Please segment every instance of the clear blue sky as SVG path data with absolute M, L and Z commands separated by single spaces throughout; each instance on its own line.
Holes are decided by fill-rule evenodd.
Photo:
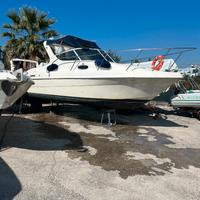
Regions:
M 8 21 L 6 14 L 9 9 L 15 8 L 17 9 L 24 5 L 32 6 L 49 13 L 49 16 L 56 19 L 55 29 L 62 35 L 69 34 L 75 35 L 85 39 L 94 40 L 104 49 L 121 49 L 145 47 L 164 47 L 191 46 L 199 48 L 197 51 L 191 53 L 182 60 L 182 62 L 189 63 L 200 63 L 200 1 L 196 0 L 185 0 L 181 1 L 175 0 L 158 1 L 154 0 L 136 0 L 138 1 L 130 0 L 72 0 L 31 0 L 4 0 L 0 7 L 0 27 L 4 23 Z M 4 44 L 4 40 L 1 40 L 0 45 Z

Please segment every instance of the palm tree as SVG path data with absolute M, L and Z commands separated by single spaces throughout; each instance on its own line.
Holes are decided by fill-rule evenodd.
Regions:
M 51 25 L 55 23 L 55 20 L 47 17 L 47 13 L 39 11 L 35 8 L 27 7 L 21 7 L 18 12 L 15 10 L 9 11 L 7 15 L 11 22 L 3 25 L 3 28 L 6 29 L 6 32 L 2 33 L 2 37 L 7 37 L 8 39 L 5 48 L 7 54 L 8 60 L 14 57 L 18 57 L 22 58 L 27 59 L 41 60 L 45 58 L 45 52 L 41 41 L 58 35 L 58 33 L 51 29 Z

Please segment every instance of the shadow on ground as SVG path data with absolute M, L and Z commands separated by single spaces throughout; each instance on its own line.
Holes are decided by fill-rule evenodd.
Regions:
M 3 142 L 2 148 L 7 148 L 12 147 L 21 148 L 35 150 L 42 150 L 46 151 L 57 150 L 66 150 L 66 146 L 73 149 L 80 148 L 84 144 L 79 134 L 72 132 L 66 130 L 62 128 L 55 125 L 46 123 L 38 119 L 37 121 L 26 119 L 19 117 L 14 117 L 10 122 L 8 126 L 6 136 Z M 0 138 L 3 133 L 4 127 L 9 117 L 1 117 L 0 124 Z
M 166 118 L 168 117 L 160 117 L 158 121 L 151 116 L 154 111 L 145 109 L 141 109 L 135 110 L 137 109 L 134 110 L 126 111 L 120 110 L 122 111 L 118 110 L 116 111 L 117 117 L 117 124 L 122 125 L 146 126 L 154 126 L 175 127 L 180 127 L 183 126 L 179 124 L 174 121 L 171 121 Z M 52 111 L 54 113 L 58 115 L 71 117 L 93 123 L 94 122 L 96 123 L 100 123 L 101 119 L 102 109 L 94 107 L 85 106 L 77 104 L 66 104 L 63 106 L 54 106 L 52 107 L 48 106 L 44 108 L 44 112 L 48 113 L 48 112 Z M 163 116 L 169 114 L 173 114 L 173 111 L 168 111 L 161 109 L 156 109 L 155 111 L 163 114 Z
M 0 153 L 0 154 L 12 147 L 20 148 L 25 149 L 45 151 L 54 151 L 70 149 L 76 150 L 80 150 L 82 147 L 82 140 L 79 134 L 68 131 L 60 127 L 40 121 L 35 121 L 18 117 L 13 117 L 7 126 L 6 135 L 3 141 L 2 147 Z M 0 200 L 10 200 L 14 198 L 22 189 L 20 182 L 15 174 L 11 168 L 6 164 L 4 160 L 0 156 Z M 0 121 L 0 139 L 3 134 L 5 129 L 6 124 L 10 118 L 10 116 L 1 116 Z M 18 161 L 20 162 L 20 158 Z
M 5 199 L 7 200 L 11 200 L 21 191 L 22 187 L 20 182 L 15 174 L 12 170 L 1 157 L 0 160 L 0 198 L 1 200 Z

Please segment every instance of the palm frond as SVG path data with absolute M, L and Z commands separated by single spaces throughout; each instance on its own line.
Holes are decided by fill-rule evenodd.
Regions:
M 15 38 L 15 34 L 14 34 L 10 32 L 5 32 L 1 34 L 1 37 L 7 37 L 11 39 L 12 37 L 12 39 Z
M 11 30 L 15 28 L 10 24 L 3 24 L 3 28 L 7 29 L 11 29 Z
M 47 13 L 39 11 L 35 8 L 30 7 L 26 6 L 21 8 L 20 8 L 19 12 L 15 11 L 16 10 L 9 11 L 8 16 L 12 23 L 4 24 L 3 27 L 8 30 L 2 34 L 2 37 L 6 37 L 9 38 L 6 44 L 6 48 L 10 55 L 17 57 L 26 58 L 32 58 L 36 57 L 43 60 L 46 56 L 44 52 L 43 45 L 38 41 L 59 35 L 56 31 L 51 29 L 51 25 L 56 21 L 48 17 Z
M 20 24 L 20 17 L 17 12 L 16 10 L 10 10 L 7 15 L 12 21 L 13 23 L 17 25 Z
M 50 31 L 47 31 L 43 33 L 42 34 L 44 38 L 45 39 L 46 39 L 60 35 L 57 33 L 57 32 L 53 30 L 48 30 Z

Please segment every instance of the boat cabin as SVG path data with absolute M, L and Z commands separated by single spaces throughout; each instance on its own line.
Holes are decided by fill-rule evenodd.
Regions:
M 115 62 L 111 56 L 104 51 L 100 49 L 98 45 L 94 42 L 89 41 L 78 38 L 74 36 L 65 36 L 65 37 L 55 40 L 49 40 L 45 42 L 44 43 L 45 48 L 49 56 L 50 62 L 53 60 L 57 59 L 65 61 L 71 61 L 69 60 L 80 61 L 99 61 Z

